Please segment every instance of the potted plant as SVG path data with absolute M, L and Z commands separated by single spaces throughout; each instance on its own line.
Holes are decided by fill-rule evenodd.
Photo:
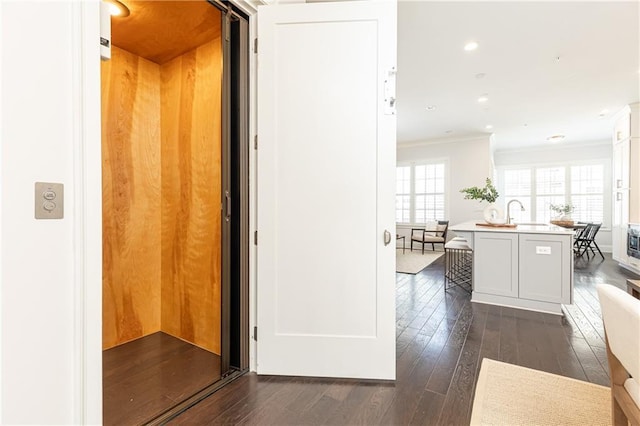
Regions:
M 556 213 L 556 220 L 565 221 L 571 221 L 571 214 L 575 208 L 572 204 L 550 204 L 550 210 Z
M 492 182 L 490 178 L 486 178 L 485 185 L 484 187 L 470 187 L 461 189 L 460 192 L 465 194 L 464 199 L 480 200 L 480 202 L 485 201 L 488 203 L 484 208 L 483 215 L 486 222 L 496 224 L 505 223 L 506 219 L 504 215 L 504 211 L 500 209 L 494 204 L 499 196 L 499 194 Z
M 470 199 L 482 201 L 486 201 L 490 203 L 494 203 L 499 195 L 490 178 L 486 178 L 486 182 L 484 188 L 474 187 L 464 188 L 460 190 L 461 193 L 465 193 L 464 199 Z

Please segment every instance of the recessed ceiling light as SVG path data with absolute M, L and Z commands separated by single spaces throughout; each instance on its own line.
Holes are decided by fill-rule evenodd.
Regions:
M 464 50 L 467 51 L 472 51 L 477 49 L 478 47 L 478 43 L 474 41 L 471 41 L 466 44 L 465 43 Z
M 479 73 L 475 75 L 476 80 L 477 79 L 481 79 L 485 77 L 487 75 L 484 73 Z
M 556 134 L 551 136 L 546 139 L 549 142 L 559 142 L 565 139 L 565 135 L 560 134 Z
M 484 94 L 485 95 L 481 95 L 477 100 L 477 102 L 482 103 L 484 103 L 488 101 L 488 95 Z
M 488 130 L 489 130 L 493 128 L 493 125 L 489 124 L 484 127 Z
M 452 130 L 446 130 L 445 132 L 446 134 L 450 134 L 454 131 Z
M 426 108 L 427 111 L 433 111 L 437 109 L 438 108 L 434 105 L 428 105 Z

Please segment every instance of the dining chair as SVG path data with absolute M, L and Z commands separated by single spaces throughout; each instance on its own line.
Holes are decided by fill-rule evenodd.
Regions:
M 602 224 L 600 223 L 588 223 L 581 234 L 575 239 L 574 246 L 574 251 L 577 257 L 582 257 L 585 253 L 589 259 L 589 250 L 595 257 L 595 251 L 596 249 L 604 261 L 605 257 L 596 242 L 595 238 Z
M 413 251 L 413 246 L 414 242 L 422 245 L 422 254 L 424 254 L 424 249 L 426 244 L 432 244 L 432 250 L 435 251 L 435 244 L 443 244 L 443 250 L 446 239 L 449 221 L 438 221 L 435 229 L 419 228 L 411 228 L 411 251 Z
M 629 294 L 612 285 L 606 284 L 600 284 L 596 286 L 600 302 L 605 332 L 605 339 L 610 376 L 611 392 L 612 422 L 614 426 L 640 425 L 640 301 Z

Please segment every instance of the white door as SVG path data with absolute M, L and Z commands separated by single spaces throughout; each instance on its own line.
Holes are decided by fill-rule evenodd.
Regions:
M 257 274 L 257 372 L 263 374 L 388 379 L 395 379 L 395 216 L 395 117 L 392 105 L 394 95 L 396 43 L 396 2 L 361 1 L 357 2 L 299 4 L 260 7 L 258 13 L 258 180 L 257 222 L 258 236 Z

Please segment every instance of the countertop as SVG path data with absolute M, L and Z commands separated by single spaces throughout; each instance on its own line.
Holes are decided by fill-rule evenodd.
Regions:
M 483 221 L 481 220 L 474 221 L 465 222 L 448 227 L 452 231 L 479 232 L 489 232 L 512 233 L 542 234 L 565 235 L 574 235 L 574 230 L 553 225 L 541 224 L 519 224 L 516 228 L 498 227 L 478 226 L 475 224 Z

